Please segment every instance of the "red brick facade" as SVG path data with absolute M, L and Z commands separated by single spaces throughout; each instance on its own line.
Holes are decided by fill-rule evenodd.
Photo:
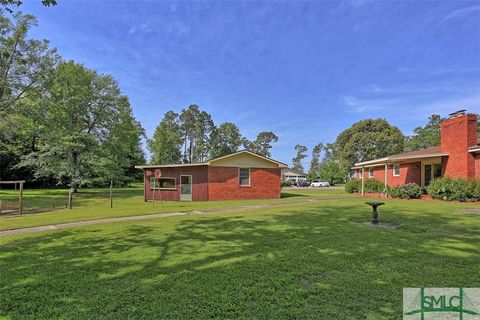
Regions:
M 176 201 L 180 201 L 180 175 L 192 175 L 192 201 L 208 201 L 208 166 L 184 166 L 180 167 L 175 167 L 161 168 L 162 177 L 175 178 L 176 180 L 176 185 L 174 190 L 155 190 L 155 200 Z M 153 190 L 151 190 L 150 181 L 150 177 L 154 176 L 155 168 L 144 170 L 145 184 L 145 200 L 153 200 Z
M 441 143 L 440 147 L 435 147 L 414 152 L 416 156 L 412 156 L 412 152 L 396 155 L 383 159 L 379 159 L 378 162 L 389 162 L 388 169 L 386 176 L 388 185 L 393 186 L 409 183 L 415 183 L 419 185 L 423 183 L 422 175 L 425 175 L 425 165 L 432 165 L 431 170 L 434 170 L 434 164 L 441 164 L 441 176 L 447 176 L 453 178 L 480 178 L 480 153 L 469 152 L 469 148 L 474 148 L 480 141 L 477 136 L 477 116 L 472 114 L 461 114 L 450 118 L 441 122 Z M 385 165 L 384 163 L 371 167 L 375 162 L 370 161 L 364 164 L 364 179 L 374 178 L 381 181 L 385 181 Z M 396 160 L 400 166 L 400 173 L 397 177 L 393 175 L 393 164 Z M 356 169 L 356 178 L 361 179 L 361 169 Z M 369 168 L 373 170 L 373 177 L 369 177 Z M 426 175 L 431 179 L 434 175 L 432 172 L 432 176 Z M 398 161 L 398 159 L 403 157 L 403 161 Z M 409 159 L 404 157 L 409 155 Z
M 393 165 L 388 165 L 387 174 L 387 185 L 393 186 L 411 183 L 421 184 L 421 162 L 413 162 L 411 163 L 400 164 L 400 175 L 394 177 Z M 383 182 L 385 179 L 385 165 L 373 167 L 371 168 L 374 170 L 372 178 Z M 369 175 L 368 168 L 366 168 L 364 174 L 364 179 L 369 179 Z M 356 169 L 356 178 L 361 178 L 361 169 Z
M 224 167 L 212 166 L 208 168 L 208 180 L 209 182 L 208 193 L 209 200 L 255 199 L 276 198 L 280 198 L 281 169 L 277 168 L 251 168 L 250 173 L 250 186 L 239 186 L 238 175 L 238 167 Z
M 155 200 L 176 201 L 180 201 L 180 175 L 192 175 L 192 201 L 221 200 L 252 199 L 259 199 L 280 198 L 281 168 L 250 168 L 250 186 L 239 186 L 239 167 L 231 167 L 209 166 L 199 166 L 161 167 L 162 177 L 174 178 L 177 182 L 174 190 L 155 190 Z M 154 176 L 155 168 L 144 169 L 145 187 L 144 193 L 146 202 L 153 200 L 153 191 L 150 187 L 150 178 Z
M 455 117 L 442 122 L 441 125 L 441 151 L 449 154 L 449 156 L 442 159 L 443 175 L 455 178 L 462 177 L 475 178 L 475 161 L 474 154 L 468 152 L 467 149 L 472 146 L 476 145 L 477 141 L 477 116 L 472 114 L 468 114 Z

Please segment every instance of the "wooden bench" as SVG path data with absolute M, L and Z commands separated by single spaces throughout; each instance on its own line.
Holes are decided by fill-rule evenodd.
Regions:
M 22 214 L 21 213 L 21 203 L 18 201 L 0 201 L 0 216 L 3 215 L 14 213 Z

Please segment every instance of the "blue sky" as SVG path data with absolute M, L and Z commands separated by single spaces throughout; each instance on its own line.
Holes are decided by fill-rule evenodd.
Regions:
M 332 142 L 340 132 L 358 120 L 375 117 L 383 117 L 409 135 L 413 128 L 426 122 L 428 115 L 435 113 L 444 115 L 461 108 L 480 113 L 480 2 L 476 1 L 339 1 L 211 1 L 197 2 L 137 1 L 76 1 L 58 0 L 59 4 L 52 8 L 41 7 L 40 0 L 28 0 L 20 10 L 36 15 L 40 25 L 31 32 L 32 37 L 49 39 L 65 59 L 72 59 L 100 72 L 112 74 L 119 82 L 123 93 L 129 96 L 135 113 L 150 137 L 166 110 L 178 111 L 194 103 L 210 113 L 217 124 L 226 121 L 235 122 L 247 138 L 254 138 L 259 131 L 273 131 L 280 137 L 272 152 L 274 158 L 290 163 L 297 143 L 306 145 L 310 149 L 318 142 Z M 308 168 L 308 158 L 303 165 Z

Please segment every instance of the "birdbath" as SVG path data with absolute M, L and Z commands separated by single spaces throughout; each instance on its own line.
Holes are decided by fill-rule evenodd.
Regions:
M 378 214 L 377 207 L 382 206 L 380 205 L 386 204 L 383 202 L 365 202 L 365 204 L 367 204 L 371 206 L 372 208 L 372 224 L 378 224 L 379 222 L 378 218 Z

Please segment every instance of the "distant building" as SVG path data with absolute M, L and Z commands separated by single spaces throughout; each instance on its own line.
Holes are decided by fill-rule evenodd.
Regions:
M 466 114 L 464 110 L 451 114 L 449 118 L 441 122 L 441 142 L 439 146 L 393 155 L 383 158 L 356 163 L 354 169 L 356 178 L 364 180 L 373 178 L 384 181 L 385 185 L 394 186 L 409 183 L 415 183 L 423 187 L 428 186 L 431 181 L 436 178 L 446 176 L 453 178 L 480 178 L 480 140 L 477 136 L 477 114 Z
M 144 170 L 144 201 L 154 200 L 187 201 L 199 201 L 245 199 L 257 199 L 280 198 L 281 169 L 288 167 L 280 162 L 249 151 L 244 150 L 232 154 L 201 163 L 187 164 L 154 165 L 136 166 L 136 168 Z M 160 173 L 160 177 L 156 176 L 156 172 Z
M 296 183 L 307 180 L 307 176 L 305 173 L 301 172 L 288 168 L 284 168 L 281 170 L 282 180 L 287 181 L 295 182 Z

